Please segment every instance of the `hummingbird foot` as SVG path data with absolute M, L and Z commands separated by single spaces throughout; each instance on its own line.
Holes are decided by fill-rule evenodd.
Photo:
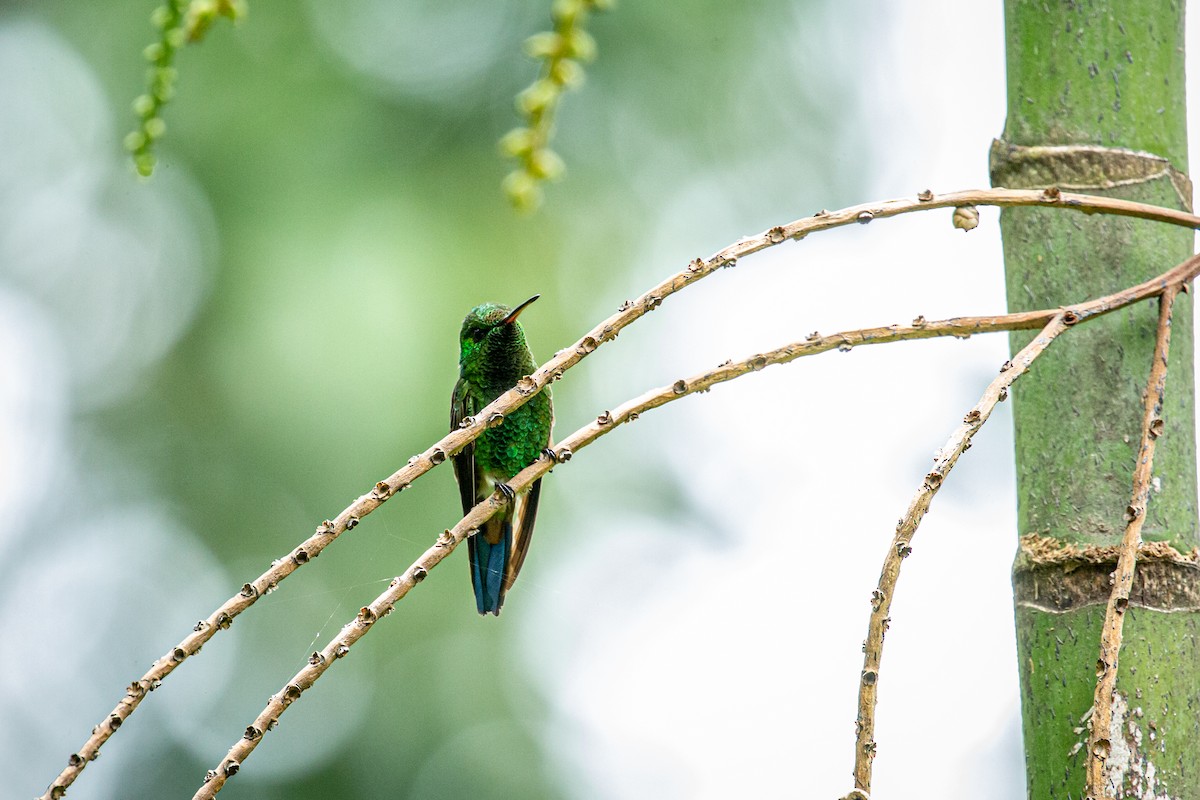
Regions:
M 516 494 L 512 487 L 506 483 L 497 481 L 495 484 L 495 488 L 503 494 L 509 503 L 514 501 Z
M 546 447 L 541 450 L 541 455 L 548 457 L 552 461 L 557 463 L 558 459 L 557 454 L 554 449 L 550 447 Z

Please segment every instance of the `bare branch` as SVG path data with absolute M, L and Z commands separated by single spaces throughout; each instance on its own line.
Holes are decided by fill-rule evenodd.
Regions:
M 884 635 L 890 621 L 889 612 L 902 560 L 911 553 L 911 541 L 934 496 L 959 457 L 970 445 L 970 439 L 988 418 L 996 403 L 1006 396 L 1008 386 L 1027 369 L 1032 362 L 1056 336 L 1068 327 L 1152 295 L 1161 295 L 1168 306 L 1167 295 L 1172 296 L 1200 270 L 1200 256 L 1194 256 L 1168 272 L 1137 287 L 1108 297 L 1065 308 L 1048 323 L 1041 334 L 1004 366 L 1001 373 L 987 388 L 978 404 L 969 411 L 940 452 L 937 462 L 914 496 L 906 513 L 899 523 L 882 567 L 878 586 L 871 598 L 872 605 L 860 682 L 856 731 L 854 778 L 856 792 L 869 793 L 875 748 L 874 733 L 878 683 Z
M 313 534 L 197 624 L 194 631 L 152 664 L 144 675 L 129 685 L 126 694 L 99 724 L 40 799 L 48 800 L 62 795 L 150 691 L 258 599 L 386 501 L 477 438 L 486 428 L 500 424 L 505 415 L 516 409 L 596 349 L 617 337 L 622 329 L 659 306 L 669 296 L 748 255 L 809 233 L 906 213 L 966 205 L 1039 206 L 1135 217 L 1200 229 L 1200 217 L 1165 208 L 1112 198 L 1053 191 L 992 189 L 964 191 L 941 195 L 923 192 L 916 198 L 891 200 L 849 207 L 835 212 L 826 211 L 741 239 L 705 259 L 699 258 L 620 309 L 566 349 L 559 351 L 532 375 L 495 400 L 462 427 L 441 439 L 341 511 L 334 519 L 323 522 Z M 893 341 L 881 333 L 880 341 Z
M 1008 388 L 1068 325 L 1068 311 L 1061 311 L 1043 328 L 1042 333 L 1004 366 L 1000 375 L 989 384 L 979 402 L 971 409 L 940 451 L 934 467 L 927 475 L 898 524 L 890 547 L 885 557 L 877 588 L 871 595 L 872 607 L 867 638 L 864 644 L 864 661 L 860 679 L 856 733 L 854 777 L 856 790 L 870 792 L 871 770 L 875 751 L 874 730 L 877 690 L 884 635 L 890 622 L 889 612 L 902 561 L 912 552 L 911 543 L 917 528 L 940 487 L 962 453 L 970 447 L 971 439 L 987 420 L 998 402 L 1006 398 Z
M 1132 498 L 1126 512 L 1127 524 L 1122 540 L 1101 636 L 1093 710 L 1090 729 L 1087 775 L 1087 793 L 1098 800 L 1114 800 L 1116 788 L 1105 780 L 1107 760 L 1111 750 L 1112 705 L 1116 682 L 1124 619 L 1132 586 L 1150 492 L 1155 444 L 1163 429 L 1163 409 L 1171 331 L 1173 304 L 1180 287 L 1172 284 L 1161 295 L 1155 349 L 1145 394 L 1141 443 L 1134 471 Z

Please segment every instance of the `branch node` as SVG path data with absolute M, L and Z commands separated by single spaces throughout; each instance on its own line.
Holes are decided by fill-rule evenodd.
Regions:
M 884 593 L 878 589 L 872 590 L 871 599 L 871 604 L 873 611 L 879 611 L 884 601 L 885 597 Z

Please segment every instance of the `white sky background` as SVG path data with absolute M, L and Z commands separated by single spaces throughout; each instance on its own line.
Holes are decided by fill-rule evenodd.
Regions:
M 635 436 L 616 435 L 570 465 L 571 482 L 593 480 L 610 504 L 604 520 L 578 512 L 571 521 L 573 543 L 522 576 L 518 658 L 535 677 L 553 714 L 543 735 L 563 790 L 578 798 L 840 797 L 850 788 L 855 703 L 870 594 L 895 524 L 939 448 L 1008 355 L 1006 336 L 889 345 L 824 355 L 768 370 L 646 416 Z M 125 230 L 102 214 L 106 187 L 129 178 L 116 141 L 125 118 L 119 99 L 105 97 L 81 60 L 46 29 L 0 26 L 0 103 L 18 123 L 0 126 L 0 518 L 23 521 L 54 507 L 56 486 L 84 484 L 70 421 L 72 398 L 124 387 L 143 369 L 169 350 L 203 300 L 208 276 L 194 263 L 185 293 L 162 277 L 185 272 L 173 247 L 195 255 L 211 245 L 211 222 L 185 177 L 166 169 L 145 187 L 147 230 Z M 1016 532 L 1010 410 L 1002 404 L 935 500 L 904 565 L 880 680 L 875 795 L 896 800 L 1014 800 L 1024 793 L 1009 572 Z M 1005 310 L 997 210 L 981 209 L 982 225 L 968 235 L 951 229 L 948 210 L 874 222 L 771 249 L 671 300 L 670 312 L 626 333 L 614 347 L 633 347 L 675 371 L 626 387 L 618 358 L 588 360 L 589 396 L 620 402 L 630 393 L 795 339 L 811 332 Z M 0 774 L 22 780 L 0 794 L 28 793 L 28 764 L 40 756 L 38 740 L 76 719 L 65 710 L 25 707 L 32 682 L 93 681 L 107 698 L 129 675 L 85 671 L 103 652 L 74 606 L 87 596 L 93 617 L 122 616 L 155 588 L 116 581 L 131 515 L 160 530 L 159 546 L 131 568 L 151 583 L 184 551 L 196 566 L 192 598 L 171 596 L 180 617 L 147 622 L 143 648 L 147 663 L 210 607 L 203 599 L 245 579 L 225 573 L 163 509 L 116 506 L 112 498 L 86 496 L 75 519 L 54 519 L 54 536 L 19 525 L 0 526 L 0 627 L 10 643 L 58 632 L 45 651 L 71 643 L 79 660 L 10 662 L 0 678 Z M 859 201 L 988 185 L 987 146 L 1005 122 L 1001 3 L 927 2 L 888 5 L 874 59 L 861 66 L 872 181 Z M 647 287 L 700 252 L 696 237 L 721 213 L 721 183 L 709 174 L 684 187 L 662 212 L 635 285 Z M 668 451 L 693 516 L 665 526 L 636 488 L 605 472 L 638 455 L 637 447 Z M 109 797 L 136 757 L 152 730 L 139 724 L 71 792 L 72 797 Z M 106 304 L 84 283 L 59 293 L 36 257 L 55 263 L 113 262 L 123 270 Z M 238 649 L 226 642 L 170 680 L 223 687 Z M 358 712 L 339 706 L 348 693 L 328 686 L 307 703 L 329 702 L 328 754 L 353 735 Z M 279 739 L 237 781 L 266 780 L 298 768 Z M 173 731 L 181 743 L 200 739 L 206 762 L 228 744 L 228 723 L 211 732 Z M 74 102 L 68 110 L 34 107 L 46 83 Z M 55 65 L 32 90 L 13 78 L 25 64 Z M 191 719 L 163 698 L 138 713 Z M 52 557 L 73 591 L 47 584 L 45 565 Z M 67 207 L 88 223 L 64 235 L 59 214 Z M 597 320 L 620 302 L 606 295 L 585 317 Z M 286 654 L 263 670 L 290 675 L 295 661 Z M 142 329 L 116 330 L 107 315 L 141 321 Z M 77 540 L 105 543 L 59 552 L 75 527 Z M 789 218 L 763 219 L 753 233 L 816 209 L 798 208 Z M 32 596 L 48 598 L 35 616 L 21 602 Z M 33 152 L 62 170 L 10 155 Z M 1192 100 L 1192 155 L 1200 153 Z

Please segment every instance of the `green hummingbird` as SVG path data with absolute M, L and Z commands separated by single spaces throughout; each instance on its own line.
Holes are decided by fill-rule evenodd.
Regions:
M 487 430 L 452 459 L 464 514 L 497 489 L 508 497 L 509 503 L 468 540 L 471 576 L 479 614 L 499 614 L 505 595 L 515 581 L 528 552 L 538 508 L 541 479 L 534 482 L 527 494 L 517 497 L 506 482 L 548 450 L 553 422 L 553 407 L 548 388 L 505 417 L 501 425 Z M 525 376 L 535 372 L 536 363 L 517 317 L 541 295 L 535 295 L 515 308 L 489 303 L 476 306 L 464 319 L 460 333 L 460 376 L 452 393 L 451 430 L 457 429 L 462 420 L 477 413 Z

